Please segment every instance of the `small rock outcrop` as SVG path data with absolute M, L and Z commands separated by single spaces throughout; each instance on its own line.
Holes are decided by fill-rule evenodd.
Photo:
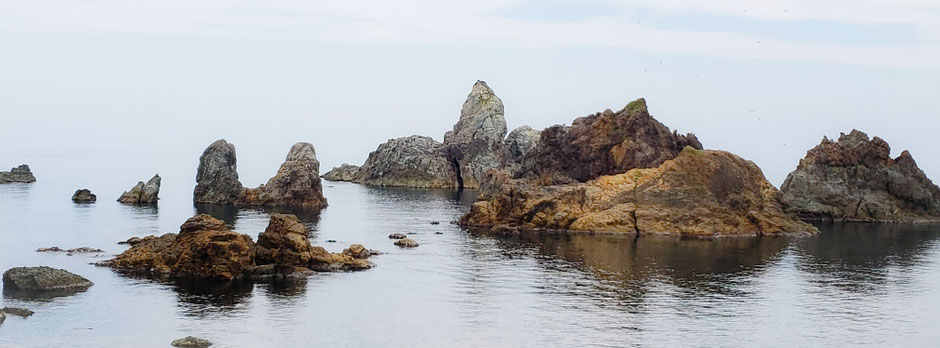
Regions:
M 331 181 L 336 181 L 351 182 L 356 180 L 358 176 L 360 170 L 359 166 L 343 163 L 342 165 L 334 168 L 323 175 L 322 174 L 322 178 Z
M 36 313 L 27 309 L 21 308 L 5 307 L 0 309 L 0 313 L 27 318 Z
M 95 284 L 85 278 L 69 272 L 65 270 L 42 266 L 38 267 L 19 267 L 13 268 L 5 272 L 2 277 L 3 281 L 4 292 L 74 292 L 83 291 Z
M 388 236 L 389 239 L 403 239 L 408 237 L 405 234 L 401 233 L 393 233 Z
M 576 119 L 571 126 L 556 125 L 542 131 L 538 145 L 527 153 L 522 161 L 522 167 L 515 177 L 525 177 L 553 184 L 576 182 L 585 182 L 603 175 L 621 174 L 635 168 L 653 168 L 676 157 L 686 145 L 700 150 L 703 146 L 693 134 L 680 135 L 651 117 L 644 99 L 638 99 L 617 112 L 609 110 Z
M 408 238 L 402 238 L 394 242 L 395 245 L 404 248 L 414 248 L 419 246 L 419 245 L 415 240 Z
M 537 146 L 540 138 L 541 132 L 528 126 L 522 126 L 511 131 L 504 141 L 504 147 L 506 150 L 508 155 L 508 159 L 516 163 L 521 162 L 525 155 L 530 151 Z
M 234 203 L 239 206 L 267 206 L 290 207 L 304 207 L 321 208 L 327 206 L 327 201 L 322 192 L 322 183 L 319 174 L 319 165 L 313 145 L 305 142 L 298 142 L 292 146 L 285 160 L 274 177 L 265 184 L 257 188 L 243 190 Z
M 453 164 L 448 160 L 442 144 L 429 137 L 415 135 L 408 137 L 392 139 L 382 144 L 370 154 L 365 162 L 360 168 L 356 182 L 369 185 L 426 188 L 445 188 L 456 187 L 458 179 Z
M 454 125 L 453 130 L 445 133 L 443 144 L 447 153 L 455 168 L 458 181 L 458 187 L 477 188 L 488 170 L 502 167 L 506 164 L 505 151 L 503 147 L 503 143 L 507 130 L 506 122 L 504 116 L 504 107 L 502 102 L 484 81 L 477 81 L 463 104 L 458 122 Z
M 96 202 L 96 195 L 92 193 L 89 189 L 80 189 L 76 190 L 72 197 L 72 201 L 76 203 L 91 203 Z
M 196 179 L 197 184 L 194 190 L 194 203 L 229 204 L 234 203 L 243 188 L 238 176 L 235 146 L 221 139 L 211 144 L 200 156 Z
M 783 200 L 788 210 L 797 214 L 804 220 L 813 221 L 896 222 L 940 222 L 940 188 L 932 182 L 918 166 L 909 152 L 904 150 L 897 158 L 890 158 L 890 146 L 879 137 L 870 138 L 863 132 L 854 130 L 847 134 L 842 133 L 837 142 L 824 137 L 820 144 L 807 152 L 806 157 L 801 160 L 796 170 L 789 174 L 781 189 Z
M 9 171 L 0 171 L 0 184 L 7 183 L 31 183 L 36 181 L 35 177 L 31 171 L 28 165 L 24 164 L 13 168 Z
M 131 190 L 125 192 L 118 198 L 118 202 L 129 204 L 151 204 L 157 202 L 161 183 L 161 177 L 157 174 L 145 183 L 143 181 L 139 181 Z
M 602 176 L 584 183 L 544 186 L 522 179 L 512 179 L 504 172 L 493 172 L 484 195 L 487 199 L 476 203 L 459 221 L 461 225 L 470 227 L 552 229 L 592 232 L 678 235 L 689 237 L 749 236 L 772 235 L 801 235 L 819 233 L 814 227 L 797 220 L 783 211 L 779 192 L 768 182 L 755 164 L 727 152 L 698 150 L 690 146 L 685 148 L 677 157 L 666 161 L 656 168 L 633 169 L 621 174 Z
M 191 336 L 187 336 L 187 337 L 179 339 L 174 340 L 171 342 L 171 346 L 181 348 L 202 348 L 209 347 L 214 344 L 211 341 L 204 339 Z

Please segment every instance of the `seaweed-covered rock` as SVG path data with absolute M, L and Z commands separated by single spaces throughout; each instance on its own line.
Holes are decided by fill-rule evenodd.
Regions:
M 118 198 L 118 202 L 129 204 L 151 204 L 157 202 L 161 183 L 161 177 L 157 174 L 145 183 L 140 181 L 128 191 L 126 191 Z
M 92 193 L 89 189 L 80 189 L 76 190 L 72 197 L 72 201 L 76 203 L 91 203 L 96 202 L 96 195 Z
M 359 166 L 343 163 L 342 165 L 334 168 L 323 175 L 322 174 L 322 178 L 331 181 L 341 181 L 350 182 L 355 181 L 359 173 L 360 168 Z
M 863 132 L 854 130 L 847 134 L 842 134 L 836 142 L 826 138 L 816 147 L 808 151 L 806 156 L 789 176 L 781 187 L 784 202 L 789 210 L 806 220 L 819 221 L 898 222 L 940 222 L 940 188 L 928 179 L 908 151 L 903 151 L 898 158 L 890 158 L 890 146 L 879 137 L 870 138 Z
M 230 204 L 234 202 L 243 189 L 242 185 L 238 178 L 236 153 L 234 145 L 220 139 L 211 144 L 200 156 L 196 179 L 197 184 L 194 190 L 194 203 Z
M 9 171 L 0 171 L 0 184 L 7 183 L 31 183 L 36 181 L 35 177 L 31 171 L 28 165 L 24 164 L 13 168 Z
M 392 139 L 382 144 L 370 154 L 365 162 L 360 168 L 356 182 L 364 184 L 383 186 L 434 188 L 446 188 L 457 187 L 457 177 L 453 164 L 448 160 L 442 144 L 429 137 L 415 135 L 408 137 Z
M 319 173 L 319 162 L 316 157 L 316 153 L 312 144 L 304 142 L 298 142 L 292 146 L 285 160 L 274 177 L 265 184 L 257 188 L 244 190 L 235 200 L 235 204 L 241 206 L 267 206 L 290 207 L 304 207 L 321 208 L 327 206 L 327 201 L 322 192 L 322 185 Z

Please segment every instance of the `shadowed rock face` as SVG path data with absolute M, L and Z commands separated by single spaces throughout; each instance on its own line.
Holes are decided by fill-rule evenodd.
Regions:
M 125 192 L 118 198 L 118 202 L 129 204 L 149 204 L 157 202 L 160 188 L 161 180 L 160 176 L 157 174 L 145 183 L 143 181 L 139 181 L 131 190 Z
M 723 151 L 707 151 L 686 147 L 677 158 L 665 162 L 657 168 L 633 169 L 622 174 L 603 176 L 589 182 L 549 186 L 540 186 L 524 179 L 511 179 L 503 172 L 493 172 L 483 197 L 487 199 L 474 204 L 469 212 L 460 219 L 460 224 L 466 226 L 561 229 L 576 231 L 677 235 L 693 237 L 780 235 L 797 235 L 817 233 L 816 228 L 797 220 L 783 211 L 778 191 L 768 182 L 755 164 Z
M 652 168 L 676 157 L 685 146 L 702 149 L 702 145 L 694 135 L 679 135 L 650 116 L 644 98 L 630 103 L 622 110 L 615 112 L 609 110 L 574 120 L 571 126 L 556 125 L 542 131 L 538 145 L 526 154 L 522 162 L 522 167 L 515 176 L 541 180 L 545 183 L 585 182 L 603 175 L 619 174 L 635 168 Z
M 29 183 L 37 181 L 35 177 L 31 172 L 29 166 L 24 164 L 17 167 L 13 168 L 9 171 L 0 171 L 0 184 L 7 183 Z
M 393 139 L 380 145 L 377 150 L 373 151 L 358 172 L 356 182 L 370 185 L 385 186 L 435 188 L 442 188 L 457 187 L 457 177 L 453 165 L 447 158 L 442 144 L 429 137 L 415 136 Z
M 789 210 L 797 214 L 803 219 L 817 221 L 896 222 L 940 222 L 940 188 L 931 182 L 919 168 L 909 152 L 905 151 L 895 159 L 890 158 L 890 147 L 885 141 L 877 137 L 870 139 L 866 133 L 854 130 L 848 134 L 842 134 L 837 142 L 824 138 L 821 144 L 808 151 L 806 156 L 789 176 L 781 187 L 784 202 Z
M 344 162 L 341 166 L 335 167 L 331 170 L 323 175 L 322 174 L 322 178 L 331 181 L 341 181 L 348 182 L 355 181 L 358 176 L 360 170 L 360 166 L 351 165 Z
M 197 184 L 194 191 L 194 203 L 230 204 L 234 202 L 242 190 L 242 185 L 239 180 L 236 165 L 236 159 L 235 146 L 221 139 L 210 145 L 201 156 L 196 178 Z
M 245 206 L 311 207 L 327 207 L 327 201 L 322 192 L 322 185 L 319 173 L 319 162 L 316 157 L 316 153 L 312 143 L 300 142 L 293 145 L 284 162 L 279 169 L 276 175 L 265 184 L 257 188 L 244 190 L 235 201 L 236 205 Z
M 503 103 L 495 94 L 484 81 L 476 81 L 461 110 L 460 118 L 451 131 L 447 132 L 444 137 L 444 145 L 449 157 L 453 162 L 460 180 L 459 187 L 478 188 L 488 170 L 502 167 L 506 164 L 505 152 L 503 142 L 507 131 Z

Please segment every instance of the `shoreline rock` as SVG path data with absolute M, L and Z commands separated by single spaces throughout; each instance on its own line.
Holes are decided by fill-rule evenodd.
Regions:
M 75 191 L 75 192 L 71 198 L 72 201 L 76 203 L 91 203 L 96 202 L 96 195 L 92 193 L 89 189 L 80 189 Z
M 24 164 L 13 168 L 9 171 L 0 171 L 0 184 L 9 183 L 31 183 L 36 181 L 35 177 L 31 171 L 28 165 Z
M 788 210 L 808 221 L 890 222 L 921 223 L 940 222 L 940 187 L 934 184 L 917 165 L 910 153 L 905 150 L 896 158 L 890 158 L 890 145 L 879 137 L 870 138 L 864 132 L 853 130 L 848 134 L 842 133 L 836 142 L 825 137 L 819 145 L 809 150 L 796 169 L 790 173 L 781 188 L 783 200 Z
M 456 187 L 457 177 L 453 164 L 447 160 L 443 145 L 429 137 L 414 135 L 407 137 L 391 139 L 385 143 L 379 145 L 377 149 L 369 154 L 368 158 L 360 168 L 355 182 L 368 185 L 381 186 L 421 188 L 447 188 Z
M 125 191 L 116 201 L 127 204 L 150 204 L 157 203 L 158 199 L 161 182 L 161 177 L 157 174 L 145 183 L 141 180 L 133 187 L 129 191 Z

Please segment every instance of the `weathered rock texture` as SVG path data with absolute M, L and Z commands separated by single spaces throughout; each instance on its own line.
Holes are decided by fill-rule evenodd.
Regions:
M 13 168 L 9 171 L 0 171 L 0 184 L 7 183 L 29 183 L 37 181 L 35 177 L 30 170 L 29 166 L 25 164 L 20 165 L 20 166 Z
M 44 266 L 38 267 L 18 267 L 10 269 L 3 274 L 3 283 L 4 291 L 34 291 L 38 292 L 51 291 L 55 292 L 64 291 L 82 291 L 95 284 L 85 278 L 67 271 Z
M 348 182 L 355 181 L 358 176 L 360 170 L 359 166 L 343 163 L 342 165 L 334 168 L 323 175 L 322 174 L 322 178 L 331 181 L 343 181 Z
M 86 189 L 80 189 L 76 190 L 72 197 L 72 201 L 78 203 L 91 203 L 96 201 L 96 196 L 90 190 Z
M 889 145 L 879 137 L 869 139 L 867 134 L 855 129 L 848 134 L 842 134 L 836 142 L 824 137 L 821 144 L 808 151 L 806 157 L 801 160 L 796 170 L 791 173 L 782 186 L 783 200 L 788 209 L 806 220 L 821 221 L 897 222 L 940 222 L 940 188 L 931 182 L 917 165 L 908 151 L 903 151 L 899 157 L 891 159 Z
M 130 190 L 125 192 L 118 198 L 118 202 L 129 204 L 151 204 L 157 202 L 161 183 L 161 177 L 157 174 L 146 182 L 140 181 Z
M 415 136 L 393 139 L 380 145 L 376 150 L 369 154 L 368 158 L 360 168 L 356 182 L 371 185 L 386 186 L 435 188 L 442 188 L 457 187 L 457 177 L 453 164 L 448 160 L 442 144 L 429 137 Z
M 221 138 L 210 145 L 201 156 L 196 178 L 197 185 L 194 190 L 194 203 L 232 204 L 243 189 L 242 185 L 239 180 L 236 166 L 237 160 L 234 146 Z
M 535 130 L 528 126 L 522 126 L 511 131 L 504 141 L 504 147 L 507 151 L 508 159 L 514 162 L 521 162 L 525 155 L 530 151 L 537 146 L 541 135 L 541 131 Z
M 319 173 L 319 162 L 316 157 L 316 153 L 312 144 L 304 142 L 298 142 L 292 146 L 285 160 L 274 177 L 265 184 L 257 188 L 244 190 L 235 200 L 235 204 L 241 206 L 268 206 L 291 207 L 310 207 L 319 208 L 327 206 L 327 201 L 322 192 L 322 185 Z
M 577 119 L 569 126 L 556 125 L 542 131 L 538 145 L 526 154 L 522 162 L 522 167 L 516 176 L 540 180 L 545 183 L 554 183 L 583 182 L 605 175 L 620 174 L 635 168 L 652 168 L 676 157 L 685 146 L 702 149 L 702 145 L 693 134 L 680 135 L 651 117 L 649 113 L 644 99 L 639 99 L 630 103 L 620 111 L 614 112 L 610 110 Z
M 114 259 L 98 263 L 121 272 L 163 278 L 230 280 L 246 278 L 260 278 L 302 274 L 304 270 L 327 271 L 346 271 L 368 269 L 374 265 L 370 262 L 339 253 L 331 253 L 320 247 L 311 246 L 307 236 L 309 232 L 296 216 L 287 214 L 273 214 L 266 230 L 260 234 L 256 245 L 249 236 L 232 232 L 222 221 L 202 213 L 188 220 L 182 226 L 179 234 L 166 234 L 160 237 L 150 236 L 144 238 Z
M 698 150 L 690 146 L 685 148 L 675 159 L 667 160 L 657 168 L 633 169 L 621 174 L 603 176 L 587 182 L 548 186 L 541 186 L 524 179 L 511 179 L 504 173 L 494 173 L 484 195 L 487 200 L 475 203 L 469 212 L 460 219 L 460 224 L 466 226 L 507 226 L 511 228 L 558 229 L 577 231 L 677 235 L 693 237 L 780 235 L 795 235 L 817 233 L 816 228 L 797 220 L 783 211 L 779 193 L 766 179 L 755 164 L 727 152 Z
M 484 81 L 476 81 L 461 110 L 460 118 L 451 131 L 445 134 L 443 143 L 446 151 L 455 168 L 459 187 L 475 188 L 479 187 L 488 170 L 502 167 L 506 164 L 505 151 L 503 143 L 507 131 L 503 103 L 494 93 Z

